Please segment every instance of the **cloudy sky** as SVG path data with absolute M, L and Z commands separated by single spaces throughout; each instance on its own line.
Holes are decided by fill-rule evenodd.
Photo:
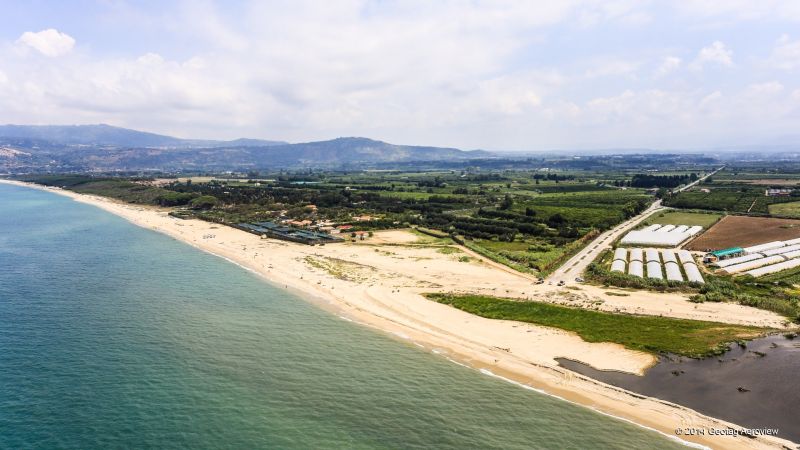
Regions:
M 663 149 L 800 142 L 800 1 L 755 0 L 607 1 L 391 1 L 328 0 L 252 1 L 33 1 L 0 0 L 0 123 L 35 124 L 104 123 L 191 138 L 253 137 L 297 142 L 345 136 L 366 136 L 391 142 L 505 150 L 644 147 Z

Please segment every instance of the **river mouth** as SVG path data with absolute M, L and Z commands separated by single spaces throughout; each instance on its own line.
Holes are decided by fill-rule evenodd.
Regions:
M 644 395 L 661 399 L 685 406 L 710 416 L 732 422 L 747 428 L 769 428 L 778 429 L 778 436 L 800 443 L 800 421 L 797 416 L 797 409 L 800 404 L 800 337 L 791 339 L 781 335 L 773 335 L 747 342 L 746 348 L 732 343 L 731 350 L 720 356 L 703 359 L 694 359 L 672 355 L 661 356 L 658 363 L 641 376 L 620 372 L 598 370 L 579 362 L 565 359 L 557 360 L 561 366 L 594 379 Z

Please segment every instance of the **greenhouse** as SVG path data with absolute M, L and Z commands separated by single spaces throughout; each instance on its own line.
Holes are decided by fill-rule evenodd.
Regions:
M 642 277 L 644 276 L 643 269 L 643 263 L 639 260 L 631 260 L 628 269 L 628 273 L 633 276 Z
M 678 225 L 680 226 L 670 225 L 660 226 L 656 228 L 652 225 L 643 229 L 631 231 L 624 236 L 619 242 L 623 244 L 640 245 L 648 245 L 664 247 L 675 247 L 700 232 L 703 227 L 697 226 Z
M 661 263 L 657 261 L 649 261 L 646 266 L 647 268 L 647 277 L 657 279 L 663 279 L 663 276 L 661 268 Z

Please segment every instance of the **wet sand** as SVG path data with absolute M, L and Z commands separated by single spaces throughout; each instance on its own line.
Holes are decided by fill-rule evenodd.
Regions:
M 724 356 L 698 360 L 679 357 L 664 357 L 642 377 L 615 371 L 598 370 L 578 362 L 561 359 L 560 364 L 564 367 L 590 377 L 634 392 L 687 406 L 699 412 L 735 423 L 748 428 L 777 428 L 779 436 L 796 442 L 800 441 L 800 420 L 796 414 L 800 403 L 800 338 L 788 339 L 781 334 L 750 341 L 744 348 L 734 344 Z

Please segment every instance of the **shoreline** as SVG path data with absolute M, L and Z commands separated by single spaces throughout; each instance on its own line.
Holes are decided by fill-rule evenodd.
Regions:
M 463 281 L 453 277 L 483 276 L 501 286 L 532 291 L 530 280 L 521 275 L 501 271 L 487 263 L 452 263 L 443 255 L 422 247 L 410 249 L 367 244 L 331 244 L 323 248 L 266 239 L 222 225 L 192 219 L 182 220 L 166 216 L 167 209 L 121 203 L 111 199 L 9 180 L 0 180 L 4 183 L 51 192 L 103 209 L 141 227 L 160 232 L 203 251 L 223 258 L 348 320 L 382 331 L 481 372 L 596 411 L 660 433 L 670 439 L 692 446 L 731 448 L 779 448 L 797 446 L 786 440 L 770 436 L 754 438 L 727 436 L 677 436 L 673 431 L 678 428 L 721 429 L 741 427 L 703 415 L 683 406 L 633 393 L 559 367 L 551 358 L 564 355 L 601 370 L 612 369 L 639 375 L 657 361 L 652 355 L 631 351 L 614 344 L 588 344 L 569 333 L 528 324 L 483 319 L 422 298 L 420 292 L 440 290 L 449 282 L 461 288 Z M 318 267 L 325 264 L 344 265 L 349 279 L 336 278 Z M 719 310 L 728 313 L 759 310 L 735 308 L 721 305 Z M 758 313 L 753 320 L 776 321 L 770 314 Z M 424 277 L 411 277 L 406 273 L 411 269 L 425 272 Z M 661 308 L 678 308 L 679 302 L 668 303 Z M 480 282 L 463 288 L 473 292 Z M 501 294 L 485 287 L 484 293 Z M 220 238 L 209 239 L 204 236 L 218 234 Z M 437 263 L 437 268 L 428 269 L 427 264 Z M 392 237 L 405 238 L 399 232 Z

